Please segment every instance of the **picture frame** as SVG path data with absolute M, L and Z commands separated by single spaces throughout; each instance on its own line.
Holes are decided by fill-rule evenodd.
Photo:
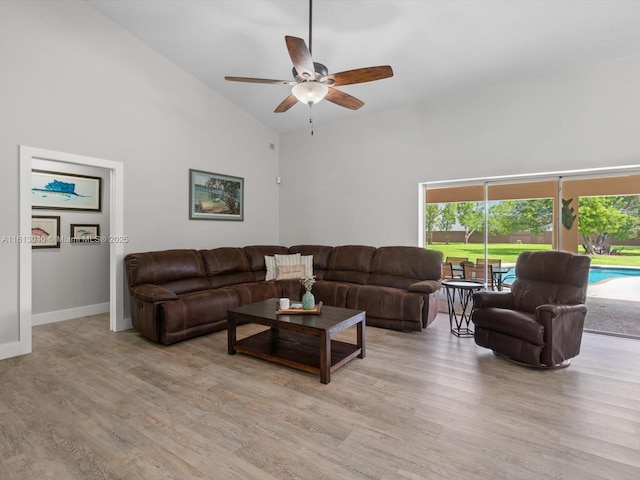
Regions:
M 41 216 L 33 215 L 32 219 L 31 240 L 33 249 L 50 248 L 60 248 L 60 216 Z
M 98 177 L 34 169 L 31 174 L 32 186 L 32 209 L 91 211 L 102 212 L 102 178 Z
M 189 219 L 198 220 L 227 220 L 244 221 L 244 178 L 197 170 L 189 169 Z
M 70 224 L 70 241 L 73 243 L 96 243 L 100 241 L 100 224 Z

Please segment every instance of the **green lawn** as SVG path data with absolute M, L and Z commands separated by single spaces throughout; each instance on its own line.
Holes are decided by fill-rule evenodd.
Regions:
M 640 267 L 640 247 L 635 246 L 633 247 L 627 246 L 623 247 L 613 246 L 618 250 L 622 249 L 620 255 L 595 255 L 591 256 L 593 265 L 633 266 Z M 475 263 L 477 258 L 483 258 L 484 254 L 484 244 L 471 244 L 453 243 L 449 244 L 441 243 L 433 243 L 424 247 L 437 250 L 442 252 L 444 257 L 464 257 L 468 258 Z M 551 245 L 539 244 L 490 244 L 488 258 L 501 258 L 503 263 L 514 263 L 519 252 L 523 251 L 546 250 L 551 250 Z

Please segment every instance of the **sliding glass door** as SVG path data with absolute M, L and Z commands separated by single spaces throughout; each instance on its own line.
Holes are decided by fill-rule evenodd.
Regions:
M 488 282 L 489 288 L 507 289 L 514 277 L 512 268 L 519 253 L 524 250 L 546 250 L 555 249 L 590 255 L 593 264 L 588 294 L 587 329 L 617 335 L 640 336 L 640 272 L 640 175 L 634 172 L 629 175 L 601 174 L 597 177 L 563 176 L 550 176 L 533 181 L 510 180 L 470 182 L 462 185 L 427 185 L 425 190 L 424 247 L 442 251 L 445 261 L 452 263 L 455 275 L 463 277 L 462 263 L 491 266 L 493 282 Z
M 511 183 L 503 182 L 486 183 L 487 209 L 486 262 L 492 269 L 495 289 L 501 290 L 508 287 L 514 278 L 514 267 L 516 258 L 521 251 L 546 250 L 557 248 L 556 224 L 557 212 L 556 205 L 557 179 L 548 181 Z

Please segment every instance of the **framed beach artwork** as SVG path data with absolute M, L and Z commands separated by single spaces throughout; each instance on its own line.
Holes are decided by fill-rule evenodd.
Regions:
M 70 210 L 92 211 L 101 212 L 102 179 L 97 177 L 38 170 L 32 170 L 32 208 L 37 209 Z
M 60 216 L 32 216 L 32 225 L 31 236 L 32 248 L 60 248 Z
M 78 243 L 76 242 L 85 243 L 95 243 L 99 242 L 99 224 L 70 224 L 70 236 L 71 242 Z
M 244 204 L 244 178 L 190 169 L 189 174 L 189 219 L 222 220 L 243 220 Z

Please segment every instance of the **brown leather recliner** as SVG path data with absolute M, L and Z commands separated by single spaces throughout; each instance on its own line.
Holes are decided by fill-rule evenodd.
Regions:
M 521 252 L 516 261 L 515 273 L 516 277 L 509 292 L 482 291 L 474 294 L 474 309 L 471 317 L 475 327 L 474 337 L 477 344 L 519 362 L 538 367 L 551 367 L 569 364 L 569 359 L 579 354 L 584 322 L 587 310 L 585 304 L 591 258 L 587 256 L 557 251 Z

